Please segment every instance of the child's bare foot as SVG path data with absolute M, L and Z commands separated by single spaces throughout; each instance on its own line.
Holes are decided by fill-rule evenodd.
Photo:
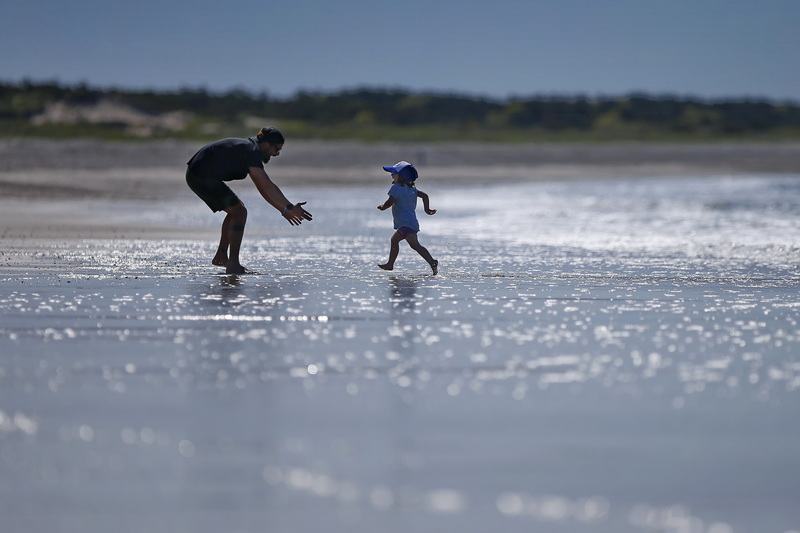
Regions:
M 437 275 L 438 273 L 438 264 L 439 264 L 438 260 L 434 260 L 430 265 L 432 269 L 433 275 Z
M 391 271 L 392 269 L 393 271 L 393 265 L 389 265 L 388 263 L 386 264 L 378 264 L 378 266 L 382 269 Z
M 212 265 L 219 266 L 227 266 L 228 262 L 228 258 L 227 255 L 221 255 L 217 254 L 212 260 Z

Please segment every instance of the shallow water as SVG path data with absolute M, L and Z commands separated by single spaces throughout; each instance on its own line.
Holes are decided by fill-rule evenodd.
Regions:
M 800 530 L 800 329 L 797 325 L 800 241 L 800 176 L 489 185 L 459 188 L 425 185 L 438 215 L 421 217 L 420 240 L 442 264 L 437 277 L 404 245 L 393 273 L 375 267 L 387 254 L 392 216 L 375 210 L 389 187 L 297 190 L 316 220 L 292 229 L 254 197 L 242 194 L 251 212 L 242 260 L 261 275 L 230 277 L 209 265 L 218 218 L 192 200 L 168 206 L 96 205 L 108 220 L 167 227 L 208 227 L 209 240 L 9 241 L 0 266 L 0 508 L 6 532 L 116 532 L 483 531 L 778 533 Z

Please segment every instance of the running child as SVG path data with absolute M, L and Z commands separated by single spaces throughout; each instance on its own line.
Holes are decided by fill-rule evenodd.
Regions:
M 394 264 L 399 252 L 399 244 L 402 240 L 406 240 L 410 247 L 421 255 L 430 266 L 434 275 L 438 274 L 438 261 L 433 258 L 427 249 L 418 242 L 417 235 L 419 231 L 419 224 L 415 212 L 418 197 L 422 199 L 425 213 L 432 216 L 437 212 L 429 208 L 429 198 L 427 194 L 416 189 L 415 182 L 419 174 L 412 164 L 405 161 L 401 161 L 393 166 L 383 166 L 384 170 L 391 173 L 393 184 L 388 192 L 389 198 L 377 208 L 382 211 L 391 207 L 396 231 L 391 238 L 389 259 L 387 263 L 377 265 L 384 270 L 393 270 Z

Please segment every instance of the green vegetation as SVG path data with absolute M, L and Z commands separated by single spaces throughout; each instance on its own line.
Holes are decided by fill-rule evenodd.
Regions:
M 407 91 L 366 88 L 329 93 L 302 91 L 286 99 L 236 90 L 215 94 L 203 89 L 184 89 L 173 91 L 98 89 L 82 85 L 72 86 L 51 82 L 36 83 L 25 81 L 18 83 L 0 83 L 0 137 L 93 137 L 109 139 L 149 138 L 178 138 L 207 139 L 254 134 L 262 125 L 275 125 L 296 138 L 324 139 L 446 141 L 459 140 L 521 142 L 641 140 L 800 140 L 800 106 L 793 103 L 775 103 L 761 100 L 715 101 L 635 94 L 617 98 L 556 97 L 511 98 L 504 101 L 453 94 L 417 93 Z

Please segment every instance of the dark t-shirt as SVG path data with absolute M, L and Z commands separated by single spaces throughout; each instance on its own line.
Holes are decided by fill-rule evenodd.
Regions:
M 203 178 L 217 179 L 223 181 L 240 180 L 246 178 L 250 167 L 257 167 L 264 168 L 259 148 L 255 138 L 226 138 L 209 144 L 201 148 L 187 163 L 189 169 L 194 174 Z

